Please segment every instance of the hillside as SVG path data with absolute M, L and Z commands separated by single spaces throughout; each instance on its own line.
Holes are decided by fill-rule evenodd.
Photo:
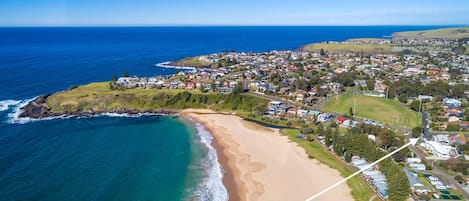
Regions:
M 358 95 L 353 96 L 352 94 L 341 94 L 338 101 L 336 98 L 331 98 L 322 105 L 321 109 L 327 112 L 335 112 L 345 114 L 349 114 L 350 107 L 353 107 L 354 101 L 356 98 L 356 116 L 358 117 L 365 118 L 382 122 L 389 125 L 396 126 L 402 126 L 412 128 L 420 125 L 420 118 L 418 115 L 418 113 L 392 100 L 387 101 L 383 98 Z
M 108 82 L 98 82 L 77 87 L 72 89 L 47 96 L 41 97 L 27 105 L 24 109 L 23 116 L 35 118 L 63 115 L 71 115 L 90 114 L 108 112 L 127 113 L 150 112 L 161 110 L 174 110 L 190 108 L 208 108 L 216 110 L 234 110 L 242 112 L 250 112 L 264 108 L 268 101 L 263 99 L 245 94 L 235 94 L 203 93 L 198 90 L 189 90 L 149 89 L 137 89 L 114 90 L 110 89 Z
M 364 52 L 383 53 L 387 53 L 391 52 L 392 48 L 392 46 L 388 44 L 364 44 L 342 43 L 312 43 L 314 44 L 309 44 L 302 47 L 303 50 L 308 51 L 319 51 L 322 49 L 325 51 L 339 51 L 360 52 Z
M 429 30 L 420 31 L 398 32 L 393 34 L 393 38 L 396 39 L 428 39 L 435 38 L 452 39 L 469 38 L 469 27 L 458 27 L 456 28 L 448 28 Z

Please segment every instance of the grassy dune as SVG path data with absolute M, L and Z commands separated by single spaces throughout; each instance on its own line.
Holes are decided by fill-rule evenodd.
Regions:
M 304 50 L 309 51 L 319 51 L 322 49 L 326 51 L 341 51 L 362 52 L 366 52 L 383 53 L 387 53 L 391 52 L 392 48 L 392 46 L 388 44 L 355 44 L 341 43 L 337 44 L 329 43 L 313 43 L 315 44 L 310 44 L 303 47 Z
M 432 38 L 439 38 L 452 39 L 465 38 L 469 38 L 469 27 L 458 27 L 456 28 L 447 28 L 430 30 L 420 31 L 398 32 L 393 34 L 394 39 L 395 38 L 415 38 L 419 39 Z
M 267 100 L 243 94 L 233 94 L 203 93 L 198 90 L 180 90 L 158 89 L 139 89 L 111 90 L 108 82 L 101 82 L 80 86 L 73 89 L 54 94 L 48 97 L 46 104 L 54 113 L 74 112 L 87 111 L 91 110 L 95 112 L 114 111 L 114 110 L 121 111 L 135 110 L 140 111 L 148 111 L 160 109 L 174 109 L 197 108 L 208 108 L 226 110 L 237 110 L 250 112 L 255 107 L 260 104 L 266 104 Z
M 375 120 L 393 126 L 402 126 L 406 127 L 411 128 L 418 126 L 421 122 L 418 113 L 400 104 L 393 100 L 389 100 L 387 101 L 383 98 L 376 97 L 372 97 L 360 95 L 353 96 L 352 94 L 341 94 L 338 101 L 336 98 L 331 98 L 321 106 L 321 109 L 328 112 L 336 112 L 346 114 L 348 114 L 350 107 L 353 107 L 354 99 L 356 99 L 356 116 L 359 117 Z

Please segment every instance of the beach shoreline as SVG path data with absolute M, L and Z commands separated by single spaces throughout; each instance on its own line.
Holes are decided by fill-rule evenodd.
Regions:
M 303 149 L 294 143 L 289 141 L 287 137 L 280 134 L 278 129 L 267 128 L 245 120 L 235 115 L 219 113 L 209 110 L 199 110 L 190 109 L 181 111 L 181 114 L 203 125 L 214 137 L 212 144 L 217 151 L 219 162 L 223 170 L 223 183 L 228 191 L 229 201 L 266 201 L 295 200 L 302 201 L 332 184 L 342 179 L 338 171 L 319 163 L 318 161 L 309 159 Z M 319 198 L 318 200 L 353 200 L 350 189 L 346 184 L 342 184 L 328 194 Z M 257 141 L 263 141 L 261 147 Z

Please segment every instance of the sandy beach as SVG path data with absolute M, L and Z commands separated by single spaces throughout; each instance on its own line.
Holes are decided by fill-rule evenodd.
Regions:
M 338 181 L 342 178 L 337 171 L 308 158 L 304 150 L 288 140 L 287 136 L 282 136 L 278 130 L 264 127 L 243 120 L 239 117 L 234 115 L 218 114 L 209 110 L 184 110 L 183 114 L 203 124 L 215 137 L 214 145 L 217 149 L 220 161 L 224 170 L 224 183 L 228 190 L 230 200 L 251 201 L 303 201 Z M 316 200 L 338 200 L 342 201 L 353 200 L 350 189 L 345 183 L 321 196 Z

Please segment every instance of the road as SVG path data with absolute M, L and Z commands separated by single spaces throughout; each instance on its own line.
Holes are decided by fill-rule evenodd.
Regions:
M 465 198 L 469 198 L 469 191 L 464 187 L 457 182 L 452 175 L 450 175 L 443 171 L 438 167 L 434 166 L 432 171 L 429 172 L 438 176 L 444 180 L 448 184 L 449 184 L 459 191 Z M 423 130 L 422 134 L 424 138 L 430 133 L 427 127 L 428 123 L 428 115 L 426 112 L 422 112 L 422 126 Z M 275 96 L 252 92 L 248 92 L 249 94 L 271 100 L 282 101 L 286 100 Z M 424 153 L 417 149 L 413 146 L 409 146 L 410 150 L 423 160 L 427 162 L 427 164 L 432 164 L 432 161 L 426 159 Z M 315 110 L 321 111 L 320 108 L 322 104 L 330 98 L 336 97 L 334 96 L 330 96 L 319 100 L 318 103 L 311 108 Z M 294 101 L 288 100 L 288 104 L 296 106 L 301 106 Z M 397 129 L 405 131 L 409 131 L 409 128 L 399 127 Z M 355 117 L 356 120 L 363 121 L 364 119 L 359 118 Z M 335 113 L 331 113 L 336 116 L 344 114 Z
M 429 171 L 429 172 L 438 176 L 443 179 L 446 183 L 452 186 L 466 198 L 469 198 L 469 192 L 461 185 L 455 180 L 453 176 L 448 174 L 440 169 L 439 167 L 435 166 L 433 166 L 433 170 Z M 425 161 L 428 164 L 432 164 L 432 161 L 425 158 L 425 154 L 423 153 L 415 147 L 413 146 L 409 146 L 409 149 L 414 153 L 421 159 Z

